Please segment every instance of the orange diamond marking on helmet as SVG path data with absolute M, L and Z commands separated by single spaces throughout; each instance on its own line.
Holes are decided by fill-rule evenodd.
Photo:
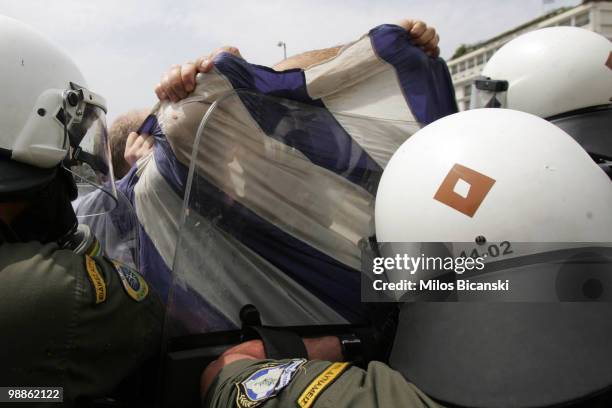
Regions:
M 612 70 L 612 51 L 610 51 L 608 58 L 606 62 L 606 66 L 610 69 Z
M 438 201 L 470 217 L 474 215 L 488 194 L 490 190 L 496 181 L 493 179 L 481 173 L 456 163 L 451 169 L 441 184 L 433 198 Z M 455 189 L 460 179 L 469 185 L 469 192 L 464 196 L 458 194 Z

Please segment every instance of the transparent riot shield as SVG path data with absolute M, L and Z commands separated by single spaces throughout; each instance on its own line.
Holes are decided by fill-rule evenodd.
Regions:
M 272 326 L 299 326 L 359 323 L 368 317 L 360 298 L 361 247 L 374 233 L 373 213 L 375 193 L 384 167 L 396 149 L 420 127 L 417 123 L 388 120 L 331 112 L 320 105 L 312 105 L 239 90 L 225 95 L 212 105 L 201 122 L 193 148 L 184 200 L 180 230 L 172 271 L 172 285 L 168 299 L 165 330 L 166 339 L 191 334 L 205 334 L 240 328 L 240 312 L 245 305 L 253 305 L 260 312 L 262 324 Z
M 138 222 L 134 208 L 128 198 L 117 187 L 115 195 L 110 195 L 105 191 L 89 184 L 78 184 L 79 196 L 73 203 L 79 226 L 79 230 L 83 239 L 82 245 L 84 250 L 88 248 L 87 252 L 95 253 L 103 253 L 111 259 L 119 261 L 138 270 Z

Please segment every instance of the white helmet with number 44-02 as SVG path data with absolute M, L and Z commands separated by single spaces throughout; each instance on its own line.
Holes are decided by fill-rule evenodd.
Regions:
M 508 109 L 479 109 L 459 113 L 441 119 L 420 130 L 399 148 L 386 167 L 379 186 L 376 203 L 376 232 L 378 241 L 394 241 L 417 242 L 440 241 L 451 242 L 472 241 L 481 234 L 489 241 L 554 242 L 612 241 L 612 183 L 580 146 L 561 129 L 533 115 Z
M 485 257 L 485 272 L 436 274 L 437 281 L 457 284 L 452 290 L 433 290 L 432 296 L 406 295 L 389 364 L 426 393 L 444 403 L 478 407 L 516 407 L 549 406 L 588 397 L 612 386 L 612 310 L 606 302 L 612 299 L 611 267 L 612 263 L 612 182 L 577 142 L 555 125 L 534 115 L 509 109 L 476 109 L 448 116 L 425 127 L 405 142 L 392 157 L 383 174 L 377 194 L 375 214 L 377 239 L 383 256 L 401 255 L 397 248 L 411 248 L 415 258 L 444 254 L 455 259 L 466 255 Z M 458 283 L 465 278 L 477 282 L 509 281 L 509 291 L 460 292 Z M 424 271 L 420 270 L 405 279 L 420 279 Z

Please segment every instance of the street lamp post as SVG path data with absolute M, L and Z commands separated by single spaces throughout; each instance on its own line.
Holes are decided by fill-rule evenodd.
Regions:
M 283 49 L 284 60 L 285 59 L 287 59 L 286 44 L 285 42 L 281 41 L 280 40 L 277 44 L 278 47 L 282 47 Z

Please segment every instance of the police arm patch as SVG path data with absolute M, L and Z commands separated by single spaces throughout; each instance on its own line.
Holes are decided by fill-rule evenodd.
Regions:
M 106 284 L 104 280 L 96 262 L 91 256 L 87 255 L 85 257 L 85 264 L 87 273 L 94 290 L 95 300 L 95 304 L 99 304 L 105 301 L 107 293 L 106 288 Z
M 119 261 L 115 260 L 111 260 L 112 263 L 119 277 L 123 287 L 128 296 L 134 300 L 139 302 L 145 299 L 149 290 L 148 285 L 143 277 L 133 269 Z
M 284 388 L 288 385 L 297 371 L 306 361 L 305 359 L 295 359 L 285 363 L 275 363 L 265 364 L 263 367 L 256 371 L 240 383 L 235 384 L 237 388 L 236 404 L 238 408 L 253 408 L 260 405 L 269 399 L 275 396 Z
M 343 363 L 338 362 L 333 363 L 310 383 L 306 387 L 296 402 L 299 408 L 310 408 L 325 389 L 331 385 L 350 365 L 350 363 L 344 362 Z

